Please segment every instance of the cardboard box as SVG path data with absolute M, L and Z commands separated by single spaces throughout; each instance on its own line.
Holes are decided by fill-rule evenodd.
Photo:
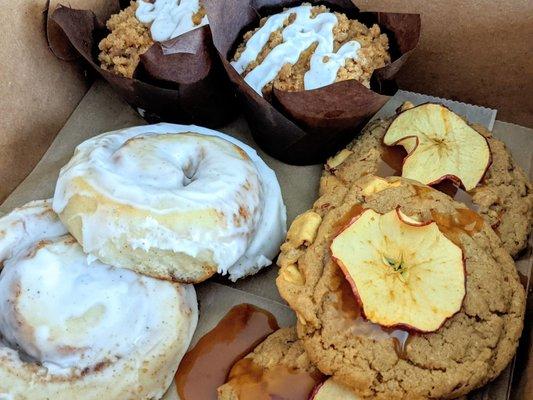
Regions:
M 483 0 L 458 0 L 436 1 L 414 0 L 354 0 L 358 7 L 366 11 L 377 11 L 386 10 L 391 12 L 420 13 L 422 21 L 421 42 L 397 78 L 400 88 L 494 108 L 498 110 L 499 120 L 512 122 L 533 128 L 533 80 L 531 74 L 533 63 L 531 40 L 533 36 L 533 25 L 530 18 L 533 13 L 533 2 L 525 0 L 498 2 Z
M 51 197 L 58 171 L 69 160 L 76 145 L 85 139 L 105 131 L 146 123 L 101 81 L 90 84 L 79 65 L 60 61 L 48 50 L 45 32 L 46 0 L 13 0 L 0 15 L 2 50 L 0 100 L 4 115 L 0 129 L 0 201 L 7 199 L 0 206 L 0 215 L 32 199 Z M 527 13 L 532 11 L 532 2 L 515 2 L 510 5 L 489 7 L 487 2 L 433 2 L 365 1 L 355 2 L 363 9 L 421 13 L 423 17 L 423 42 L 407 69 L 414 72 L 401 77 L 399 81 L 401 86 L 415 90 L 496 108 L 501 119 L 532 125 L 531 85 L 525 72 L 532 69 L 531 58 L 523 55 L 526 40 L 517 40 L 496 27 L 504 27 L 510 19 L 527 38 Z M 275 287 L 276 267 L 270 267 L 259 274 L 236 284 L 208 282 L 198 286 L 200 306 L 203 311 L 194 341 L 211 328 L 232 305 L 247 302 L 258 305 L 273 312 L 282 327 L 295 323 L 293 314 L 283 303 Z M 473 400 L 529 399 L 533 389 L 533 370 L 531 344 L 531 318 L 526 317 L 526 325 L 516 361 L 496 381 L 468 397 Z M 289 223 L 298 214 L 308 209 L 316 198 L 321 165 L 302 167 L 289 166 L 263 155 L 266 161 L 277 173 L 288 210 Z M 496 120 L 492 111 L 457 104 L 474 120 L 477 114 L 492 129 L 495 136 L 505 141 L 513 154 L 532 179 L 533 159 L 532 145 L 533 129 Z M 241 118 L 220 130 L 238 137 L 253 145 L 247 125 Z M 530 275 L 532 258 L 527 254 L 517 263 L 520 270 Z M 388 116 L 399 99 L 395 98 L 383 112 Z M 499 32 L 497 45 L 491 37 L 486 32 Z M 529 296 L 528 317 L 532 312 L 532 300 Z M 514 60 L 510 65 L 497 61 Z M 225 298 L 226 302 L 218 303 L 214 299 Z

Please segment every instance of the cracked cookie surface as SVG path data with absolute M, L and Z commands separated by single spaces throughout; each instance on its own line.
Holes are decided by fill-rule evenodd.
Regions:
M 353 389 L 359 396 L 375 399 L 412 399 L 457 398 L 485 384 L 496 377 L 512 359 L 522 330 L 525 304 L 525 292 L 519 281 L 513 261 L 494 232 L 485 221 L 445 194 L 415 182 L 396 177 L 386 179 L 386 184 L 369 184 L 376 178 L 369 176 L 348 185 L 337 182 L 334 190 L 325 190 L 312 209 L 298 218 L 289 231 L 287 240 L 282 246 L 278 262 L 280 269 L 277 284 L 281 294 L 298 316 L 297 331 L 312 362 L 324 373 Z M 466 295 L 461 310 L 435 332 L 423 334 L 410 334 L 403 349 L 398 350 L 398 343 L 392 336 L 372 334 L 379 326 L 364 329 L 354 324 L 349 311 L 342 307 L 346 280 L 331 257 L 330 245 L 339 228 L 339 224 L 357 205 L 384 213 L 399 207 L 408 215 L 427 220 L 432 219 L 432 211 L 456 220 L 463 214 L 469 214 L 475 220 L 476 230 L 468 232 L 468 226 L 451 237 L 463 250 L 465 258 L 466 282 Z
M 487 139 L 491 152 L 492 162 L 480 184 L 474 189 L 468 193 L 477 210 L 493 228 L 503 242 L 504 247 L 512 256 L 516 256 L 526 247 L 533 220 L 533 190 L 531 184 L 523 171 L 515 162 L 503 142 L 495 138 L 482 126 L 477 125 L 472 126 Z M 385 133 L 393 118 L 373 121 L 365 128 L 360 136 L 329 160 L 321 180 L 320 194 L 323 194 L 339 185 L 348 184 L 363 176 L 370 174 L 379 174 L 379 167 L 384 149 L 382 142 Z

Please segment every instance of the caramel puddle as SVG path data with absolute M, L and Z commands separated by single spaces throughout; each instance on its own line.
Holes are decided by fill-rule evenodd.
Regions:
M 283 365 L 277 365 L 267 369 L 263 368 L 255 363 L 249 358 L 244 358 L 236 363 L 230 373 L 228 381 L 231 382 L 233 388 L 239 400 L 307 400 L 315 385 L 319 383 L 322 379 L 321 373 L 310 373 L 303 371 L 298 372 Z
M 394 348 L 398 357 L 402 359 L 406 357 L 406 348 L 412 333 L 402 329 L 383 327 L 366 319 L 363 315 L 361 308 L 357 301 L 350 285 L 339 267 L 338 275 L 341 282 L 337 294 L 337 302 L 336 307 L 340 312 L 341 324 L 343 331 L 359 336 L 365 336 L 371 339 L 378 340 L 392 340 Z
M 217 400 L 217 388 L 225 383 L 231 368 L 235 363 L 251 351 L 270 334 L 279 329 L 276 319 L 271 313 L 249 304 L 241 304 L 232 308 L 212 330 L 202 337 L 196 345 L 184 357 L 179 367 L 175 380 L 178 394 L 181 400 Z

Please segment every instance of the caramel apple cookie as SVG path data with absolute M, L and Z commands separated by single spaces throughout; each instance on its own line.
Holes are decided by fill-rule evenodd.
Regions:
M 337 184 L 336 190 L 326 190 L 310 210 L 296 218 L 289 231 L 278 261 L 280 268 L 277 283 L 280 293 L 298 316 L 297 332 L 311 361 L 323 373 L 352 389 L 358 396 L 375 399 L 413 399 L 458 398 L 494 379 L 506 366 L 514 355 L 523 326 L 526 293 L 520 283 L 513 261 L 488 223 L 477 214 L 443 193 L 414 181 L 398 177 L 378 178 L 369 175 L 351 184 Z
M 502 241 L 505 249 L 514 257 L 526 247 L 533 217 L 533 194 L 531 184 L 522 169 L 515 163 L 503 142 L 495 138 L 483 126 L 471 125 L 445 107 L 435 104 L 426 104 L 415 107 L 406 102 L 397 116 L 387 119 L 374 121 L 364 129 L 363 133 L 345 148 L 328 160 L 322 177 L 320 193 L 324 194 L 339 185 L 348 184 L 367 174 L 383 176 L 398 175 L 439 187 L 457 200 L 468 204 L 490 224 Z M 458 190 L 451 182 L 465 190 Z

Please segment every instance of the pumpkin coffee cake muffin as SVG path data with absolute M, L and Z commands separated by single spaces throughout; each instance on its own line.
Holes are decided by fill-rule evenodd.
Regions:
M 375 24 L 369 28 L 357 20 L 349 19 L 344 13 L 332 12 L 325 6 L 313 6 L 307 2 L 299 6 L 286 9 L 283 12 L 261 19 L 259 28 L 246 33 L 233 58 L 232 65 L 251 87 L 258 93 L 268 98 L 273 88 L 288 91 L 296 91 L 316 89 L 336 82 L 354 79 L 369 87 L 373 71 L 390 63 L 389 44 L 387 36 L 381 32 L 380 27 Z
M 152 3 L 144 0 L 131 1 L 130 6 L 111 17 L 106 24 L 110 32 L 99 44 L 100 53 L 98 58 L 103 69 L 111 71 L 122 76 L 131 78 L 139 62 L 140 56 L 150 48 L 154 42 L 160 42 L 177 37 L 191 30 L 207 24 L 207 18 L 205 14 L 205 10 L 198 0 L 156 0 Z

